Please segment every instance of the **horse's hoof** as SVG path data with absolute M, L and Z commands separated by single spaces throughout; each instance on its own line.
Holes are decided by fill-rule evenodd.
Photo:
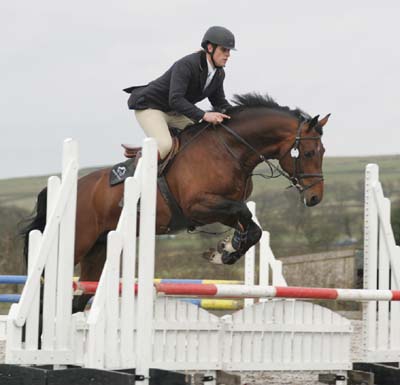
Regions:
M 230 253 L 229 253 L 225 251 L 222 255 L 222 263 L 227 265 L 231 265 L 235 263 L 241 258 L 242 254 L 237 251 Z
M 218 250 L 213 249 L 209 249 L 209 251 L 205 252 L 204 252 L 202 256 L 211 263 L 221 265 L 219 264 L 223 264 L 222 258 L 222 254 L 217 251 Z

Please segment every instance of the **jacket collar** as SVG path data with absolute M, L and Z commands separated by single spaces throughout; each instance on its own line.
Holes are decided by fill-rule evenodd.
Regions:
M 200 53 L 200 61 L 199 65 L 200 71 L 204 71 L 208 72 L 208 68 L 207 61 L 206 52 L 202 50 L 202 51 L 198 52 Z
M 200 54 L 200 60 L 199 64 L 200 72 L 200 82 L 201 92 L 203 92 L 203 89 L 205 85 L 208 73 L 207 59 L 205 51 L 201 51 Z
M 200 60 L 199 64 L 200 72 L 200 81 L 201 91 L 206 93 L 212 88 L 210 87 L 216 80 L 221 74 L 222 68 L 216 68 L 216 72 L 209 86 L 208 86 L 206 90 L 203 90 L 205 85 L 208 73 L 208 67 L 206 53 L 205 51 L 201 51 L 199 52 L 200 56 Z
M 200 58 L 199 67 L 199 68 L 201 72 L 206 71 L 204 72 L 208 73 L 208 67 L 206 53 L 203 49 L 202 51 L 199 51 Z M 223 71 L 223 68 L 217 67 L 216 66 L 217 73 L 221 73 L 219 72 Z

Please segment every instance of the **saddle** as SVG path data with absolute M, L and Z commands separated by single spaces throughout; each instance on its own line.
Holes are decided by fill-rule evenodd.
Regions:
M 157 184 L 160 192 L 170 209 L 172 214 L 172 218 L 168 226 L 168 232 L 183 229 L 192 229 L 202 224 L 196 223 L 185 217 L 180 206 L 171 192 L 165 176 L 167 171 L 172 164 L 175 157 L 180 151 L 180 136 L 181 130 L 172 128 L 169 129 L 172 137 L 172 149 L 164 160 L 159 159 Z M 124 154 L 128 159 L 125 161 L 117 164 L 112 167 L 109 178 L 109 183 L 112 186 L 122 183 L 128 176 L 133 176 L 137 165 L 142 153 L 142 148 L 126 144 L 121 144 L 124 149 Z M 121 208 L 123 205 L 123 197 L 120 204 Z
M 162 160 L 158 158 L 159 165 L 158 172 L 158 176 L 163 175 L 167 170 L 169 166 L 172 162 L 176 155 L 179 151 L 180 147 L 180 140 L 179 138 L 182 131 L 174 127 L 170 127 L 169 129 L 172 139 L 172 146 L 170 151 L 166 158 Z M 124 156 L 129 159 L 135 158 L 135 167 L 142 154 L 141 153 L 141 147 L 136 147 L 132 145 L 128 144 L 120 144 L 124 149 Z
M 158 157 L 158 176 L 163 175 L 171 164 L 176 155 L 179 151 L 180 147 L 180 143 L 179 138 L 176 136 L 172 138 L 172 145 L 171 149 L 166 158 L 162 160 Z M 130 159 L 134 159 L 135 169 L 139 159 L 142 155 L 142 147 L 134 147 L 128 144 L 120 144 L 124 149 L 124 156 Z

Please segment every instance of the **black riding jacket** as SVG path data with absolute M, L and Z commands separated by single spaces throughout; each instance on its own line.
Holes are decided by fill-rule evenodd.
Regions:
M 223 87 L 223 83 L 225 76 L 224 68 L 217 68 L 211 82 L 205 90 L 203 90 L 207 78 L 208 70 L 206 54 L 203 50 L 188 55 L 175 62 L 162 76 L 144 86 L 131 87 L 123 90 L 131 94 L 128 100 L 128 105 L 130 109 L 139 110 L 150 108 L 158 109 L 166 112 L 175 111 L 188 117 L 196 122 L 200 121 L 206 112 L 195 106 L 194 104 L 206 98 L 208 98 L 214 109 L 222 112 L 231 106 L 226 99 Z

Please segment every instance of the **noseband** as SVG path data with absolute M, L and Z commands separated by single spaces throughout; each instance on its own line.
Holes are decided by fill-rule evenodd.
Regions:
M 291 185 L 290 187 L 294 187 L 301 193 L 309 189 L 324 180 L 322 173 L 308 174 L 299 171 L 301 165 L 300 162 L 300 151 L 299 149 L 301 140 L 320 140 L 320 136 L 301 136 L 301 132 L 306 121 L 300 119 L 295 140 L 291 147 L 286 151 L 282 157 L 278 159 L 280 163 L 289 153 L 293 160 L 293 174 L 291 175 L 269 161 L 265 156 L 261 154 L 250 144 L 236 132 L 226 125 L 220 122 L 220 124 L 223 128 L 258 156 L 262 162 L 267 163 L 270 168 L 278 172 L 278 174 L 283 176 L 290 181 Z M 305 186 L 300 185 L 300 181 L 306 178 L 319 178 L 314 182 Z M 237 160 L 239 160 L 225 142 L 223 143 L 231 155 Z

